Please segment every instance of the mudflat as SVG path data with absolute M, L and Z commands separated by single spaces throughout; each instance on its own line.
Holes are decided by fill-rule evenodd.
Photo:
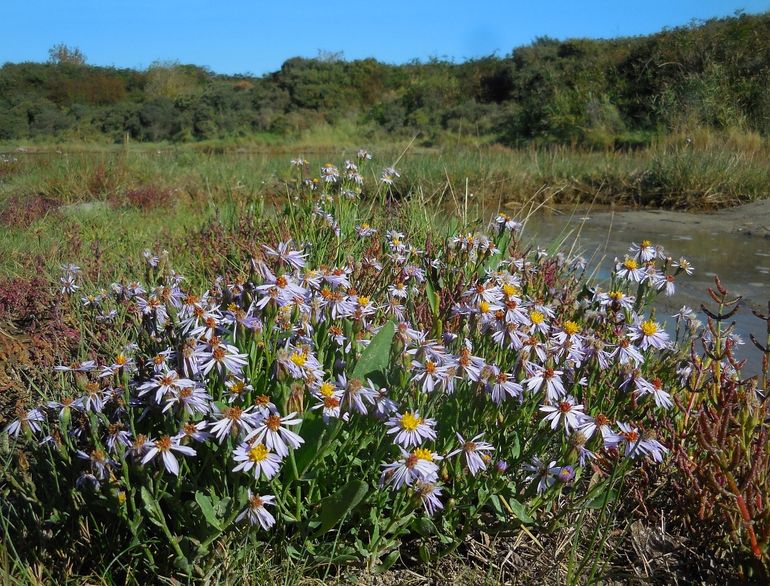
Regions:
M 673 229 L 678 225 L 690 227 L 697 227 L 706 232 L 742 233 L 747 236 L 770 239 L 770 200 L 762 200 L 713 212 L 693 212 L 645 209 L 617 211 L 613 213 L 605 212 L 592 213 L 592 223 L 598 225 L 611 223 L 617 227 L 621 226 L 636 231 L 642 231 L 655 223 L 667 224 Z

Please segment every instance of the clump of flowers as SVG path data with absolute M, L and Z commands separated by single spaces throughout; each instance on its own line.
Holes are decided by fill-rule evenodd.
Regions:
M 449 543 L 486 511 L 502 524 L 526 522 L 561 511 L 565 487 L 587 499 L 616 480 L 610 469 L 630 470 L 639 460 L 660 461 L 668 454 L 665 438 L 654 436 L 656 416 L 673 409 L 682 384 L 673 367 L 681 356 L 660 322 L 648 313 L 651 301 L 685 265 L 672 266 L 662 248 L 643 243 L 618 265 L 607 291 L 583 280 L 581 261 L 526 250 L 521 243 L 521 224 L 502 214 L 494 220 L 492 233 L 442 234 L 444 245 L 429 247 L 356 204 L 364 185 L 359 167 L 372 158 L 363 150 L 355 162 L 322 165 L 319 178 L 305 181 L 306 160 L 294 159 L 301 199 L 287 204 L 286 217 L 301 218 L 302 234 L 262 244 L 255 255 L 232 273 L 196 288 L 169 267 L 168 254 L 149 254 L 146 281 L 114 283 L 103 293 L 80 281 L 78 267 L 66 266 L 59 285 L 61 295 L 80 305 L 85 324 L 111 316 L 114 336 L 85 351 L 81 360 L 59 367 L 59 383 L 40 405 L 20 410 L 8 429 L 16 458 L 33 462 L 12 501 L 37 482 L 50 487 L 46 508 L 63 494 L 75 494 L 66 519 L 86 514 L 104 524 L 153 565 L 165 556 L 190 573 L 215 540 L 252 528 L 264 540 L 276 532 L 285 540 L 319 539 L 340 523 L 348 527 L 334 551 L 377 564 L 408 534 L 433 533 Z M 388 167 L 380 179 L 389 186 L 400 174 Z

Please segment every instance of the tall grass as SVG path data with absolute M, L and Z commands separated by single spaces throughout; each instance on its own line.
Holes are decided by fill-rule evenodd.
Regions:
M 770 152 L 761 136 L 730 133 L 719 135 L 702 131 L 692 137 L 676 134 L 645 149 L 592 151 L 565 147 L 510 149 L 498 146 L 424 148 L 412 145 L 399 163 L 407 180 L 398 188 L 402 196 L 420 186 L 426 193 L 445 193 L 449 184 L 462 187 L 466 181 L 475 197 L 503 203 L 528 200 L 536 191 L 565 203 L 593 201 L 602 204 L 657 206 L 697 209 L 723 207 L 767 197 L 770 183 Z M 349 130 L 332 127 L 316 129 L 296 143 L 272 145 L 257 142 L 190 145 L 131 145 L 124 147 L 55 151 L 45 150 L 35 154 L 17 154 L 22 162 L 0 179 L 0 204 L 12 195 L 38 194 L 58 198 L 62 203 L 111 197 L 135 186 L 153 183 L 181 189 L 192 196 L 209 195 L 232 197 L 276 194 L 287 177 L 286 161 L 288 153 L 323 156 L 333 159 L 355 156 L 355 144 L 336 140 L 349 134 Z M 401 154 L 405 144 L 378 145 L 379 164 L 389 164 Z
M 25 153 L 8 153 L 0 163 L 0 267 L 5 272 L 18 272 L 31 252 L 57 258 L 97 238 L 109 256 L 114 241 L 133 252 L 149 238 L 161 242 L 209 220 L 225 204 L 237 207 L 285 202 L 288 184 L 295 180 L 286 163 L 290 155 L 304 155 L 318 161 L 355 158 L 354 146 L 326 146 L 352 129 L 330 127 L 317 129 L 296 143 L 275 145 L 257 142 L 184 145 L 69 146 L 56 150 L 42 148 Z M 428 148 L 415 146 L 416 142 L 382 145 L 366 180 L 373 180 L 378 169 L 396 161 L 404 176 L 392 192 L 395 198 L 405 200 L 411 195 L 433 211 L 460 201 L 472 203 L 489 214 L 503 208 L 512 211 L 528 206 L 588 203 L 627 206 L 661 206 L 670 208 L 713 209 L 767 197 L 770 184 L 770 159 L 766 141 L 756 135 L 699 131 L 691 137 L 682 132 L 637 151 L 589 151 L 565 147 L 512 149 L 496 146 Z M 165 201 L 137 201 L 136 193 L 163 195 Z

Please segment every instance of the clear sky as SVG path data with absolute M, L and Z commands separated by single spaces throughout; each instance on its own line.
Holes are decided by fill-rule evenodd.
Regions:
M 504 56 L 539 36 L 603 38 L 645 34 L 699 19 L 732 15 L 738 10 L 754 13 L 770 9 L 770 0 L 497 0 L 394 0 L 384 1 L 230 0 L 0 0 L 0 62 L 46 61 L 49 47 L 60 42 L 80 48 L 91 64 L 143 68 L 156 60 L 172 60 L 206 66 L 219 73 L 252 73 L 260 75 L 278 69 L 283 61 L 293 56 L 316 57 L 319 51 L 342 52 L 345 59 L 373 57 L 388 64 L 435 57 L 458 61 L 493 54 Z

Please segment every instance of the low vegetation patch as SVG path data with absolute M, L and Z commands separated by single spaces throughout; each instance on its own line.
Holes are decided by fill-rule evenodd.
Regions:
M 552 579 L 573 584 L 611 578 L 630 526 L 643 534 L 664 514 L 682 529 L 702 521 L 730 520 L 731 534 L 700 532 L 704 542 L 688 542 L 728 560 L 721 575 L 765 577 L 770 535 L 766 519 L 768 443 L 763 379 L 744 380 L 729 350 L 735 339 L 725 323 L 734 303 L 718 281 L 706 331 L 686 306 L 675 316 L 676 328 L 666 328 L 653 303 L 658 295 L 675 295 L 679 282 L 695 270 L 688 261 L 644 240 L 619 253 L 610 280 L 600 283 L 585 275 L 585 261 L 564 251 L 528 246 L 521 239 L 522 220 L 498 213 L 489 225 L 475 223 L 458 201 L 458 218 L 442 218 L 417 197 L 398 197 L 399 168 L 373 169 L 370 154 L 360 150 L 355 159 L 322 165 L 317 176 L 300 156 L 286 173 L 284 202 L 275 214 L 246 204 L 186 237 L 199 257 L 187 276 L 174 269 L 175 250 L 145 250 L 141 267 L 110 273 L 100 255 L 64 267 L 38 290 L 54 292 L 56 310 L 70 316 L 80 340 L 29 396 L 19 396 L 1 444 L 0 513 L 6 574 L 21 580 L 63 578 L 129 582 L 168 580 L 298 581 L 310 577 L 325 581 L 342 573 L 359 573 L 367 579 L 406 567 L 422 571 L 460 554 L 487 558 L 498 579 L 511 573 L 509 559 L 519 559 L 522 574 L 538 580 L 531 544 L 554 543 Z

